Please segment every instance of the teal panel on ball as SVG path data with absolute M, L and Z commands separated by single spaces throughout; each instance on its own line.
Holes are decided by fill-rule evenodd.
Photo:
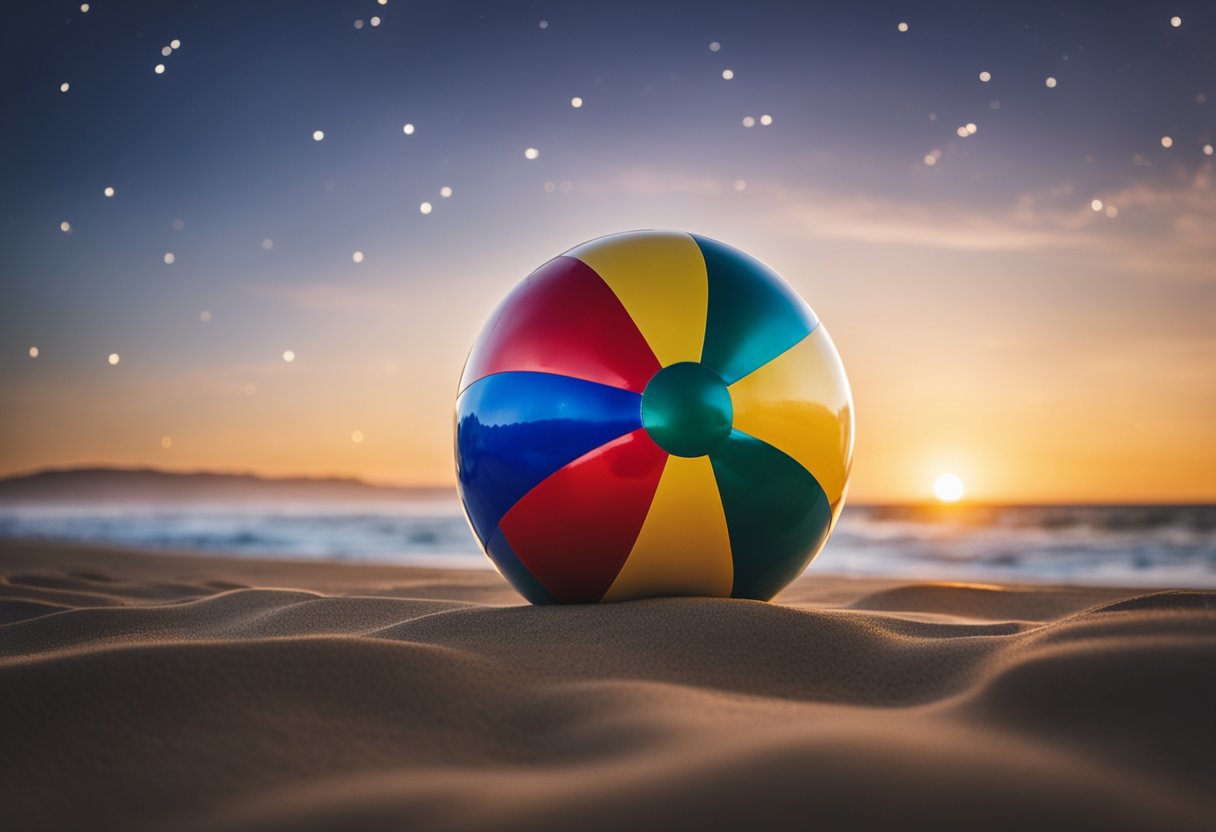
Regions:
M 683 457 L 694 457 L 706 455 L 730 434 L 733 415 L 730 393 L 722 379 L 714 372 L 698 362 L 682 362 L 667 366 L 651 379 L 642 396 L 642 422 L 652 439 L 665 451 Z
M 705 259 L 708 282 L 708 307 L 702 362 L 714 370 L 729 385 L 771 360 L 796 344 L 818 325 L 818 320 L 809 306 L 778 274 L 757 260 L 732 247 L 704 237 L 692 235 Z
M 776 448 L 737 430 L 732 430 L 730 436 L 710 454 L 728 528 L 734 568 L 732 597 L 768 600 L 801 573 L 826 542 L 832 519 L 832 510 L 824 491 L 812 475 L 795 460 Z

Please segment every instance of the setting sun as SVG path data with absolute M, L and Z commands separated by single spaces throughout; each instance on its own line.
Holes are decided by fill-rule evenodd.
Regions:
M 964 493 L 964 485 L 962 481 L 957 475 L 950 473 L 944 473 L 936 478 L 933 488 L 934 494 L 937 500 L 944 503 L 954 503 L 961 499 Z

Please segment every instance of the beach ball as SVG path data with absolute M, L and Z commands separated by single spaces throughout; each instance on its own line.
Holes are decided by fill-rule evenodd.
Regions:
M 487 321 L 464 366 L 455 407 L 455 453 L 460 497 L 474 533 L 502 575 L 533 604 L 586 603 L 678 595 L 769 599 L 801 573 L 825 544 L 844 501 L 853 448 L 853 409 L 849 384 L 836 348 L 810 306 L 773 270 L 737 249 L 704 237 L 671 231 L 639 231 L 597 238 L 544 263 L 510 292 Z

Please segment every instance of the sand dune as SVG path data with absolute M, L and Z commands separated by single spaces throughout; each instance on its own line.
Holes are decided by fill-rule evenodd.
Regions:
M 803 578 L 773 604 L 682 598 L 563 609 L 527 607 L 492 573 L 236 561 L 5 544 L 0 558 L 0 823 L 10 829 L 392 829 L 867 828 L 1216 829 L 1216 593 L 995 587 Z

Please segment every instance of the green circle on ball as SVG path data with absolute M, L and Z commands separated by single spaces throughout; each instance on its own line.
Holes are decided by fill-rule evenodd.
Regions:
M 684 362 L 666 366 L 650 380 L 642 396 L 642 422 L 651 438 L 664 450 L 673 455 L 684 457 L 698 457 L 710 453 L 730 434 L 733 418 L 733 406 L 727 385 L 717 373 L 698 362 Z

